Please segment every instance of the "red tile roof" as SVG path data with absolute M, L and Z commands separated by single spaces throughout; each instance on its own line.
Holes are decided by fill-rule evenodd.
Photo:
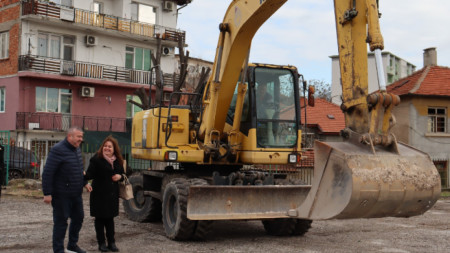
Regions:
M 340 131 L 345 128 L 345 120 L 344 115 L 339 106 L 336 105 L 324 99 L 316 98 L 314 107 L 308 106 L 306 112 L 307 125 L 310 127 L 317 127 L 319 131 L 323 134 L 334 135 L 339 135 Z M 293 107 L 290 107 L 281 113 L 284 114 L 293 114 L 294 112 Z M 301 118 L 302 122 L 305 122 L 305 112 L 303 109 L 301 112 Z M 303 107 L 304 103 L 304 99 L 301 99 L 301 106 Z
M 450 68 L 446 67 L 436 66 L 427 66 L 409 76 L 399 80 L 393 83 L 387 87 L 387 91 L 394 94 L 399 95 L 405 95 L 409 94 L 422 95 L 445 96 L 450 96 Z

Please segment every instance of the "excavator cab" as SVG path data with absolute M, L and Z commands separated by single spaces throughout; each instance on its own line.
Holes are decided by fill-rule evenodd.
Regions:
M 254 164 L 261 164 L 268 161 L 269 157 L 274 151 L 279 153 L 277 156 L 272 156 L 270 163 L 275 164 L 285 164 L 289 154 L 296 150 L 301 150 L 301 133 L 299 88 L 299 81 L 297 69 L 292 66 L 272 65 L 251 63 L 247 68 L 245 83 L 245 92 L 242 92 L 241 86 L 237 85 L 228 111 L 227 118 L 228 127 L 232 126 L 235 120 L 236 114 L 240 119 L 239 126 L 239 130 L 242 136 L 240 152 L 240 163 Z M 237 107 L 238 101 L 241 101 L 243 107 Z M 300 157 L 300 152 L 295 153 Z M 225 132 L 231 132 L 227 128 Z M 254 151 L 259 149 L 259 153 Z M 235 108 L 242 108 L 241 110 Z
M 250 64 L 248 71 L 249 80 L 245 81 L 249 85 L 248 90 L 244 96 L 244 102 L 242 110 L 241 125 L 240 131 L 248 133 L 250 129 L 256 129 L 256 147 L 261 148 L 277 147 L 280 148 L 291 148 L 297 146 L 299 119 L 295 112 L 299 109 L 298 96 L 298 81 L 296 68 L 283 66 L 255 64 Z M 236 104 L 238 93 L 238 88 L 236 88 L 228 113 L 227 122 L 231 125 L 235 112 Z

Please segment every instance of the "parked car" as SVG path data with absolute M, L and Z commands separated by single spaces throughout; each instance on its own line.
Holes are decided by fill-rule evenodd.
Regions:
M 36 178 L 39 174 L 39 170 L 40 166 L 38 161 L 34 153 L 30 150 L 21 147 L 17 147 L 11 146 L 10 149 L 10 155 L 8 159 L 5 152 L 4 156 L 5 170 L 8 163 L 9 165 L 8 170 L 9 180 L 14 179 L 27 177 L 25 178 Z

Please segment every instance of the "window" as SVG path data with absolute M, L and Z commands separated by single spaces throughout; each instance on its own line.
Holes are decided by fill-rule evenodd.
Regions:
M 36 112 L 50 112 L 67 113 L 71 113 L 71 102 L 72 94 L 70 89 L 44 88 L 46 87 L 36 87 Z
M 59 59 L 61 58 L 61 54 L 64 60 L 74 60 L 74 50 L 75 38 L 72 36 L 67 36 L 55 35 L 51 34 L 39 33 L 38 38 L 38 56 L 49 57 Z
M 63 59 L 66 60 L 73 60 L 74 58 L 74 50 L 75 38 L 71 36 L 63 36 Z
M 132 100 L 138 103 L 141 103 L 141 101 L 139 97 L 134 95 L 127 95 L 126 100 L 127 102 L 126 107 L 127 105 L 126 112 L 126 117 L 128 118 L 132 118 L 138 112 L 142 111 L 142 108 L 132 103 L 131 103 L 127 101 Z
M 156 9 L 155 7 L 142 4 L 133 2 L 132 4 L 131 2 L 131 19 L 136 21 L 148 23 L 152 24 L 156 24 Z
M 0 35 L 0 59 L 5 59 L 9 57 L 9 32 L 1 32 Z
M 446 112 L 446 108 L 433 107 L 429 107 L 431 108 L 428 108 L 428 132 L 435 133 L 446 133 L 446 117 L 447 113 Z
M 125 67 L 129 69 L 132 69 L 148 71 L 151 69 L 151 50 L 149 49 L 140 48 L 127 46 L 126 49 L 126 58 Z
M 5 87 L 0 87 L 0 112 L 5 112 L 5 100 L 6 94 L 5 96 L 6 91 Z
M 103 3 L 99 2 L 94 2 L 93 5 L 94 9 L 93 11 L 98 14 L 103 14 Z
M 267 147 L 271 146 L 286 147 L 292 147 L 296 145 L 297 139 L 297 129 L 296 115 L 285 113 L 288 110 L 295 104 L 295 86 L 296 84 L 294 75 L 290 70 L 284 69 L 276 69 L 257 67 L 254 72 L 255 88 L 253 95 L 255 101 L 256 111 L 257 143 L 259 147 Z

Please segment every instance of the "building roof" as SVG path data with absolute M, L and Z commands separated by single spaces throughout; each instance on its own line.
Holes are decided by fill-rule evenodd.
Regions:
M 399 95 L 417 95 L 440 96 L 450 96 L 450 68 L 446 67 L 438 66 L 427 66 L 406 77 L 401 79 L 393 83 L 387 87 L 387 91 L 394 94 Z
M 341 130 L 345 128 L 345 120 L 344 115 L 339 106 L 320 98 L 315 98 L 315 107 L 307 106 L 306 109 L 306 113 L 307 125 L 310 127 L 316 127 L 322 134 L 329 135 L 338 135 Z M 284 114 L 293 114 L 294 112 L 293 105 L 281 113 Z M 301 118 L 302 122 L 305 122 L 305 112 L 303 109 L 301 113 Z M 303 97 L 300 103 L 303 108 L 304 102 Z

